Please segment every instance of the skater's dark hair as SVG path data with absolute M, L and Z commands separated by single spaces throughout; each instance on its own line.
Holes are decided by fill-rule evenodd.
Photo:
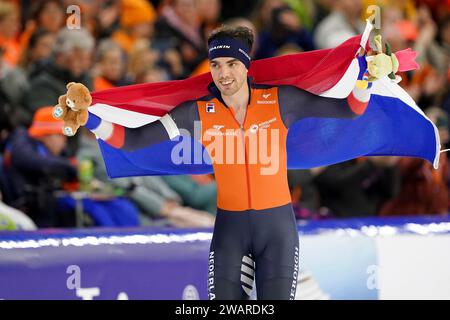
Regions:
M 241 26 L 233 27 L 226 25 L 222 25 L 222 26 L 213 30 L 208 38 L 208 47 L 212 41 L 216 39 L 226 38 L 230 38 L 241 41 L 248 46 L 250 52 L 254 42 L 254 36 L 252 30 L 246 27 Z

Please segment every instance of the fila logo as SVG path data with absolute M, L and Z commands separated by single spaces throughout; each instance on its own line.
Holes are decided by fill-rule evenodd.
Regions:
M 266 99 L 272 94 L 270 93 L 266 94 L 264 94 L 262 95 L 264 99 Z
M 215 113 L 215 104 L 213 103 L 206 103 L 206 112 L 209 113 Z

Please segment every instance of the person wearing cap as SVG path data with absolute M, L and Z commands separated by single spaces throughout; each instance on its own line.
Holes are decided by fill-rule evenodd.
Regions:
M 364 113 L 370 100 L 371 82 L 365 87 L 356 86 L 346 99 L 335 99 L 318 96 L 293 86 L 273 86 L 256 84 L 248 74 L 251 61 L 250 54 L 254 40 L 253 32 L 248 28 L 223 26 L 213 31 L 208 40 L 208 51 L 212 81 L 208 86 L 209 94 L 194 101 L 183 102 L 158 120 L 137 128 L 129 128 L 110 122 L 90 113 L 86 127 L 94 133 L 97 138 L 115 148 L 130 152 L 185 135 L 197 138 L 210 155 L 217 185 L 217 213 L 209 257 L 208 282 L 208 299 L 244 299 L 250 296 L 253 278 L 256 283 L 258 299 L 295 299 L 299 266 L 299 239 L 287 178 L 287 158 L 286 141 L 289 128 L 299 120 L 312 117 L 337 118 L 355 118 Z M 365 55 L 357 58 L 360 65 L 359 80 L 366 74 Z
M 67 224 L 65 213 L 57 208 L 56 200 L 53 195 L 53 191 L 59 189 L 63 182 L 75 180 L 77 176 L 77 170 L 68 159 L 63 156 L 64 150 L 67 144 L 67 138 L 62 134 L 63 121 L 54 119 L 52 115 L 52 107 L 42 107 L 35 112 L 32 123 L 29 129 L 18 128 L 13 132 L 6 145 L 4 155 L 4 163 L 11 191 L 11 200 L 10 204 L 28 214 L 38 227 L 48 227 L 63 226 Z

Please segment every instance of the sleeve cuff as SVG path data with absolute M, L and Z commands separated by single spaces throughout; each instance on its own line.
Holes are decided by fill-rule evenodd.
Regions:
M 90 112 L 88 112 L 88 120 L 86 124 L 86 128 L 92 131 L 93 130 L 97 128 L 100 124 L 101 123 L 101 119 L 97 116 L 94 114 Z

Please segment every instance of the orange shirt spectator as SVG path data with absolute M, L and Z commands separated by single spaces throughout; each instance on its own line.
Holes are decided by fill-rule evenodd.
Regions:
M 65 20 L 65 11 L 63 6 L 60 1 L 56 0 L 46 0 L 33 3 L 33 7 L 31 9 L 31 17 L 26 24 L 25 29 L 20 36 L 20 43 L 23 48 L 27 47 L 31 36 L 38 29 L 42 29 L 48 31 L 56 36 L 59 30 L 63 27 Z
M 16 38 L 17 33 L 19 29 L 19 14 L 17 8 L 14 4 L 6 2 L 0 2 L 0 47 L 3 51 L 3 57 L 6 62 L 12 66 L 15 66 L 17 63 L 21 53 L 21 48 L 19 43 Z
M 94 90 L 97 91 L 103 90 L 122 85 L 128 84 L 124 78 L 125 69 L 124 56 L 123 51 L 117 43 L 110 39 L 106 39 L 101 41 L 97 49 L 96 70 L 98 73 L 94 80 Z
M 145 0 L 123 0 L 122 3 L 120 23 L 121 29 L 118 30 L 111 36 L 121 47 L 126 53 L 130 53 L 137 40 L 144 38 L 144 39 L 148 39 L 153 32 L 153 23 L 156 18 L 156 13 L 151 3 Z
M 193 72 L 192 71 L 191 77 L 199 75 L 205 73 L 210 72 L 209 60 L 207 59 L 205 59 L 199 64 Z

